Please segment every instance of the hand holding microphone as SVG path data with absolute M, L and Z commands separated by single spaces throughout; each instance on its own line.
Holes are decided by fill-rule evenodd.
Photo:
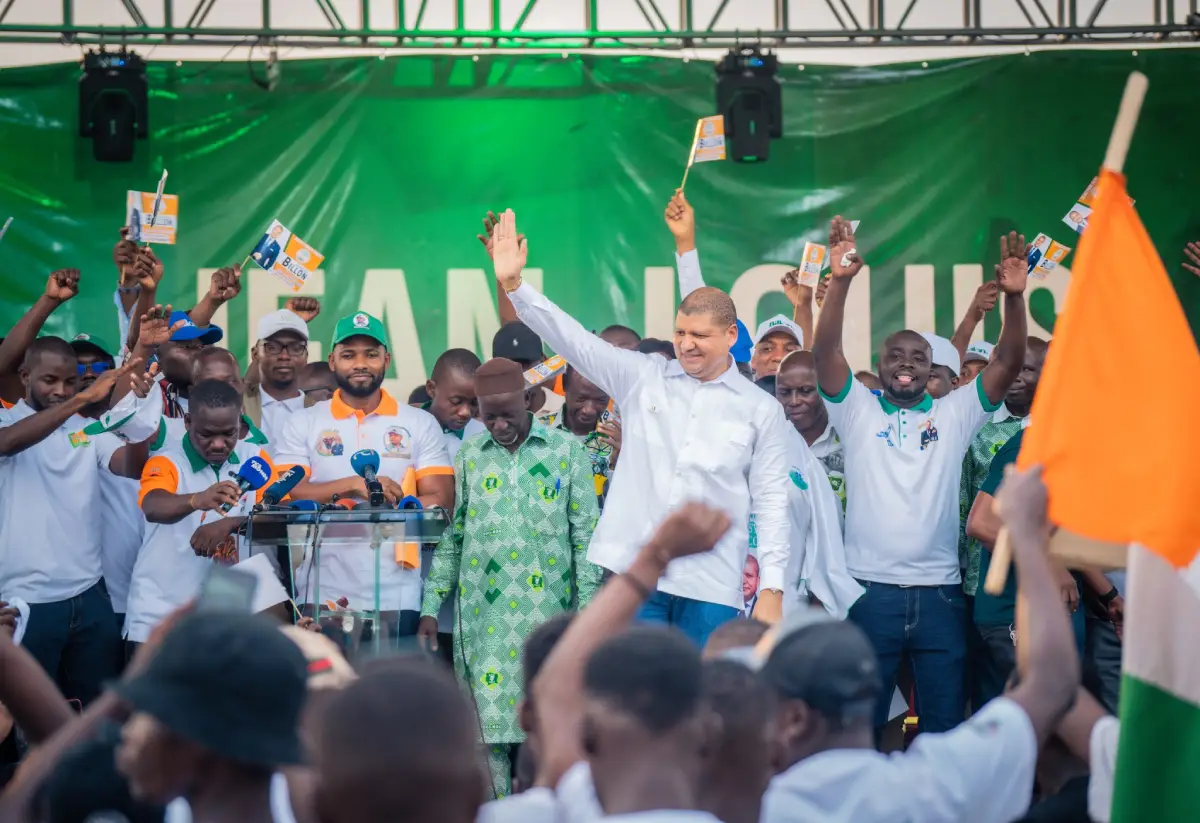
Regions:
M 237 473 L 229 472 L 234 481 L 236 493 L 232 501 L 227 499 L 218 508 L 224 514 L 228 513 L 238 501 L 243 494 L 248 491 L 255 491 L 265 486 L 270 479 L 271 473 L 270 465 L 260 457 L 252 456 L 244 462 Z M 234 484 L 223 481 L 217 486 Z

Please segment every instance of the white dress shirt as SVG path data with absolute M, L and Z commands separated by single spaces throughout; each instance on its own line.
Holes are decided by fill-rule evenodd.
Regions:
M 946 733 L 919 735 L 909 750 L 886 755 L 871 749 L 834 749 L 810 755 L 773 779 L 764 795 L 760 823 L 913 823 L 1008 823 L 1021 817 L 1029 806 L 1039 746 L 1030 720 L 1019 705 L 1004 697 L 993 700 L 967 722 Z
M 302 393 L 293 398 L 275 399 L 260 386 L 261 408 L 261 428 L 269 443 L 277 442 L 287 422 L 294 413 L 301 411 L 305 408 L 305 397 Z
M 508 294 L 521 319 L 581 373 L 607 393 L 621 409 L 624 438 L 619 471 L 612 476 L 606 504 L 589 548 L 588 560 L 613 571 L 623 573 L 669 511 L 693 500 L 726 510 L 732 526 L 713 551 L 672 561 L 658 587 L 660 592 L 742 609 L 741 578 L 748 547 L 749 514 L 755 512 L 762 588 L 782 590 L 789 549 L 787 432 L 790 428 L 780 403 L 738 373 L 732 362 L 720 377 L 704 383 L 686 374 L 679 362 L 617 348 L 591 333 L 527 283 Z

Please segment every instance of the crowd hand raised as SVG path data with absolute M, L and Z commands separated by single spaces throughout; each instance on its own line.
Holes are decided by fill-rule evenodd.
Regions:
M 499 218 L 491 210 L 483 220 L 485 234 L 477 235 L 477 239 L 479 239 L 484 246 L 489 258 L 493 258 L 493 241 L 495 228 L 499 221 Z M 518 235 L 518 241 L 524 241 L 524 235 Z
M 661 558 L 667 562 L 683 557 L 710 551 L 730 528 L 729 516 L 723 511 L 698 502 L 687 503 L 671 512 L 660 524 L 650 541 Z
M 976 319 L 981 320 L 989 312 L 994 309 L 998 299 L 999 283 L 999 266 L 996 266 L 996 279 L 982 284 L 977 290 L 973 298 L 971 310 Z
M 121 286 L 133 286 L 134 279 L 130 270 L 138 250 L 137 244 L 129 238 L 129 229 L 126 225 L 120 228 L 120 239 L 115 245 L 113 251 L 113 261 L 121 276 Z
M 1196 242 L 1188 242 L 1184 249 L 1184 254 L 1191 263 L 1183 262 L 1183 268 L 1193 274 L 1200 275 L 1200 243 Z
M 785 296 L 794 309 L 801 306 L 811 305 L 813 297 L 813 288 L 800 282 L 800 269 L 793 269 L 782 276 L 781 283 Z
M 136 345 L 147 351 L 151 351 L 161 344 L 170 341 L 171 335 L 187 324 L 185 320 L 180 320 L 171 325 L 169 321 L 173 308 L 169 305 L 156 305 L 140 317 L 139 333 Z
M 56 303 L 61 304 L 78 295 L 80 273 L 79 269 L 63 269 L 52 272 L 48 278 L 45 290 L 45 296 Z
M 682 190 L 677 188 L 664 210 L 664 216 L 669 229 L 679 245 L 686 244 L 695 247 L 695 217 L 693 208 L 688 202 Z
M 131 264 L 131 273 L 140 287 L 144 290 L 155 290 L 163 277 L 164 269 L 163 264 L 149 246 L 137 250 Z
M 818 309 L 822 306 L 829 285 L 830 279 L 830 275 L 825 275 L 819 279 L 815 292 L 814 300 Z
M 492 256 L 496 277 L 506 291 L 512 291 L 521 284 L 521 274 L 526 264 L 528 256 L 528 245 L 523 235 L 518 234 L 515 213 L 509 209 L 502 213 L 493 233 Z
M 298 316 L 307 323 L 311 323 L 320 313 L 321 307 L 319 300 L 312 297 L 292 297 L 287 300 L 285 308 Z
M 115 369 L 106 370 L 91 384 L 77 393 L 77 397 L 86 405 L 90 405 L 108 398 L 116 382 L 132 372 L 139 372 L 143 362 L 141 358 L 132 358 Z
M 146 398 L 154 384 L 158 371 L 158 363 L 152 363 L 147 371 L 134 370 L 131 374 L 131 385 L 132 391 L 137 398 L 142 399 Z
M 241 269 L 240 264 L 219 269 L 211 275 L 208 296 L 217 303 L 223 303 L 237 296 L 242 288 L 240 279 Z
M 850 278 L 854 276 L 862 269 L 864 262 L 861 256 L 857 252 L 855 238 L 850 222 L 838 215 L 831 222 L 829 238 L 829 259 L 832 277 L 837 278 Z
M 998 288 L 1006 294 L 1023 294 L 1026 287 L 1028 270 L 1028 260 L 1030 245 L 1026 243 L 1024 235 L 1012 230 L 1008 235 L 1000 237 L 1000 252 L 1001 260 L 997 277 Z
M 228 480 L 222 480 L 204 490 L 193 495 L 191 500 L 194 510 L 201 511 L 211 511 L 219 509 L 224 504 L 236 505 L 241 496 L 241 492 L 237 485 Z

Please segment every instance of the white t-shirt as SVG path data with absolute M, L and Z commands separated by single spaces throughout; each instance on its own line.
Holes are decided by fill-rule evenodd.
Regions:
M 806 758 L 773 779 L 764 795 L 760 823 L 957 823 L 1009 823 L 1024 814 L 1031 798 L 1038 748 L 1033 726 L 1021 706 L 1003 696 L 989 703 L 968 721 L 947 733 L 919 735 L 908 751 L 885 755 L 870 749 L 843 749 L 827 751 Z
M 615 821 L 621 821 L 625 823 L 722 823 L 716 817 L 707 812 L 692 810 L 655 810 L 628 814 L 605 816 L 602 820 Z
M 269 798 L 270 807 L 274 823 L 297 823 L 291 801 L 289 788 L 285 774 L 277 771 L 272 777 Z M 181 797 L 176 799 L 167 805 L 165 810 L 164 823 L 191 823 L 192 815 L 187 800 Z
M 477 815 L 477 823 L 590 823 L 603 818 L 603 812 L 596 797 L 589 764 L 585 761 L 579 761 L 566 771 L 553 791 L 547 788 L 533 788 L 523 793 L 485 804 Z
M 102 472 L 100 478 L 103 518 L 101 522 L 103 576 L 111 599 L 114 612 L 121 614 L 125 612 L 129 588 L 135 562 L 142 544 L 146 522 L 138 503 L 140 484 L 139 480 Z
M 261 405 L 261 428 L 268 442 L 273 442 L 278 440 L 286 423 L 291 416 L 305 408 L 305 396 L 301 394 L 293 398 L 277 400 L 260 387 Z
M 75 414 L 49 436 L 21 452 L 0 459 L 0 598 L 10 601 L 19 598 L 33 605 L 68 600 L 93 587 L 103 575 L 100 520 L 103 516 L 100 482 L 101 472 L 108 472 L 112 455 L 125 444 L 115 434 L 83 435 L 80 430 L 93 421 Z M 9 409 L 0 409 L 0 428 L 10 426 L 37 413 L 22 400 Z
M 846 486 L 855 490 L 847 499 L 845 533 L 846 568 L 858 579 L 889 584 L 929 586 L 960 583 L 961 577 L 958 553 L 959 487 L 963 460 L 973 438 L 999 406 L 988 401 L 979 378 L 937 400 L 926 394 L 914 408 L 899 409 L 851 376 L 838 396 L 825 396 L 827 410 L 844 446 Z

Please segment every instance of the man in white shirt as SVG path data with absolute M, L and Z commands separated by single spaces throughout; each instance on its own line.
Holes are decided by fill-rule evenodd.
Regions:
M 777 722 L 784 769 L 772 782 L 764 797 L 762 823 L 840 823 L 921 821 L 925 823 L 1007 823 L 1021 816 L 1029 805 L 1039 748 L 1070 708 L 1080 680 L 1071 624 L 1062 606 L 1046 553 L 1046 492 L 1038 470 L 1011 474 L 1002 492 L 1002 515 L 1013 537 L 1014 556 L 1028 603 L 1029 629 L 1024 629 L 1020 684 L 951 732 L 921 734 L 907 751 L 884 755 L 873 748 L 873 717 L 879 697 L 887 695 L 870 639 L 853 623 L 837 621 L 818 610 L 798 616 L 762 641 L 766 659 L 760 674 L 775 689 L 780 701 Z
M 114 433 L 87 435 L 81 431 L 91 422 L 78 414 L 86 407 L 108 397 L 116 380 L 141 364 L 131 360 L 119 369 L 109 369 L 79 392 L 76 353 L 66 341 L 50 336 L 36 339 L 27 349 L 20 373 L 26 388 L 25 399 L 0 412 L 0 601 L 25 600 L 31 608 L 23 645 L 57 682 L 64 695 L 87 704 L 98 696 L 104 682 L 117 674 L 120 657 L 120 640 L 109 596 L 103 582 L 100 474 L 105 471 L 134 475 L 127 467 L 145 445 L 127 446 Z
M 613 476 L 604 511 L 589 548 L 590 561 L 619 573 L 634 559 L 634 547 L 642 544 L 669 512 L 691 499 L 724 509 L 734 524 L 714 551 L 672 563 L 642 614 L 642 619 L 675 625 L 701 647 L 716 626 L 739 615 L 743 605 L 741 575 L 747 550 L 749 514 L 755 512 L 762 580 L 759 607 L 777 617 L 780 613 L 789 546 L 787 499 L 786 423 L 780 404 L 736 371 L 728 353 L 737 336 L 733 302 L 717 289 L 699 289 L 682 302 L 675 322 L 676 361 L 616 348 L 592 334 L 520 278 L 526 259 L 525 241 L 518 242 L 514 214 L 508 210 L 495 230 L 494 261 L 496 275 L 522 319 L 582 374 L 609 394 L 621 411 L 623 430 L 621 470 Z
M 265 315 L 258 323 L 258 339 L 254 352 L 258 376 L 257 382 L 248 381 L 245 390 L 244 409 L 251 421 L 262 430 L 268 441 L 277 440 L 289 416 L 317 402 L 306 397 L 300 387 L 301 374 L 308 361 L 309 331 L 307 321 L 289 307 Z M 318 305 L 307 313 L 313 316 L 320 310 Z M 304 298 L 314 304 L 313 298 Z
M 888 337 L 880 351 L 879 374 L 883 389 L 878 398 L 852 376 L 841 346 L 845 307 L 851 280 L 863 266 L 848 222 L 836 217 L 830 233 L 831 281 L 825 296 L 813 350 L 819 384 L 828 412 L 844 443 L 848 496 L 845 529 L 845 549 L 848 571 L 868 589 L 848 615 L 867 633 L 878 657 L 884 684 L 875 719 L 878 729 L 886 724 L 893 682 L 902 655 L 910 656 L 920 702 L 920 730 L 938 732 L 952 728 L 963 718 L 967 615 L 958 554 L 959 488 L 963 459 L 974 435 L 998 407 L 1023 364 L 1026 338 L 1024 238 L 1014 233 L 1003 239 L 998 281 L 1005 300 L 1005 321 L 994 359 L 972 383 L 935 400 L 926 391 L 933 362 L 929 344 L 916 332 L 904 330 Z

